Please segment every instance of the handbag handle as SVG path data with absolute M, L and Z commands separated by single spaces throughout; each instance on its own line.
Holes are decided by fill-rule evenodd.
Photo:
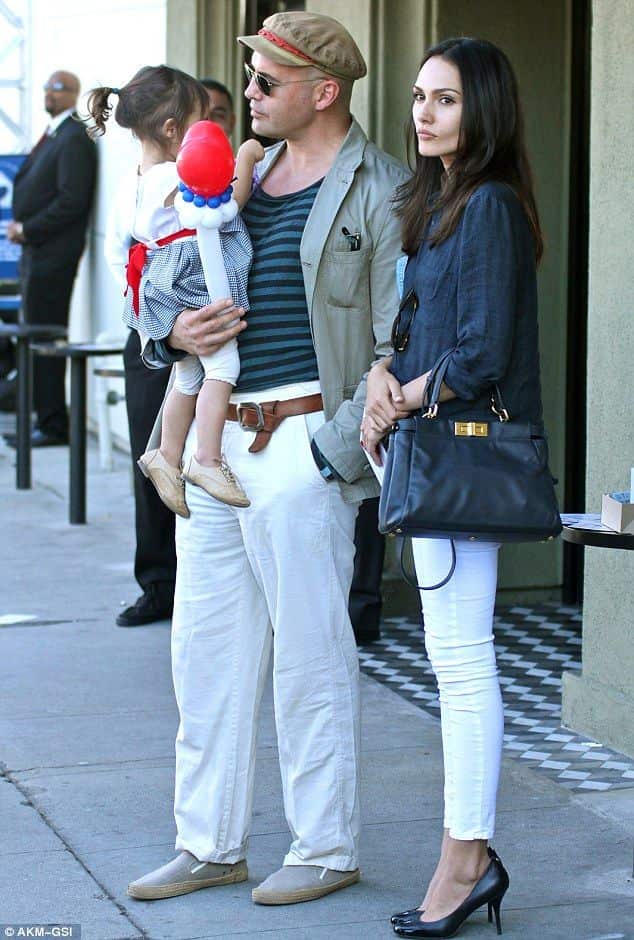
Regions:
M 445 378 L 451 357 L 455 351 L 456 347 L 452 347 L 440 356 L 430 371 L 424 389 L 422 399 L 422 407 L 427 409 L 423 413 L 423 417 L 430 419 L 436 418 L 438 414 L 442 384 Z M 496 382 L 492 387 L 490 395 L 491 408 L 502 423 L 510 420 L 510 415 L 504 404 L 498 384 Z

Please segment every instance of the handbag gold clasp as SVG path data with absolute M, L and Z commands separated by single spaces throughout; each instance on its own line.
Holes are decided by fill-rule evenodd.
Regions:
M 456 421 L 454 424 L 454 434 L 457 436 L 461 436 L 488 437 L 488 424 L 483 422 L 472 422 L 474 421 L 462 422 Z

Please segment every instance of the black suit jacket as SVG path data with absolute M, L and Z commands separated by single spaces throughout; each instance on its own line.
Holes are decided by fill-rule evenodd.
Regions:
M 69 116 L 57 129 L 55 133 L 37 145 L 22 165 L 14 181 L 13 196 L 13 218 L 22 223 L 26 244 L 34 249 L 34 254 L 54 255 L 59 259 L 77 260 L 83 249 L 86 229 L 94 194 L 96 178 L 96 146 L 87 134 L 83 124 Z

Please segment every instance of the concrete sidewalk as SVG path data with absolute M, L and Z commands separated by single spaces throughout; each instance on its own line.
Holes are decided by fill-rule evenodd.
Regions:
M 14 490 L 13 452 L 0 443 L 2 587 L 0 610 L 0 735 L 2 838 L 0 850 L 0 938 L 5 924 L 81 924 L 83 940 L 221 938 L 225 937 L 370 940 L 393 937 L 388 915 L 419 902 L 434 865 L 442 827 L 442 771 L 439 723 L 373 680 L 363 676 L 362 883 L 317 902 L 277 908 L 257 907 L 250 902 L 250 889 L 280 864 L 289 840 L 282 809 L 270 683 L 263 707 L 248 882 L 158 902 L 136 902 L 126 896 L 126 883 L 172 857 L 175 831 L 172 813 L 173 743 L 177 722 L 169 665 L 169 623 L 127 630 L 113 626 L 119 603 L 133 600 L 138 592 L 132 576 L 133 510 L 128 459 L 118 455 L 114 473 L 100 472 L 94 447 L 89 452 L 88 525 L 72 527 L 67 524 L 67 448 L 35 451 L 33 491 Z M 632 877 L 634 789 L 577 796 L 508 759 L 503 769 L 496 848 L 510 871 L 511 885 L 501 910 L 504 937 L 526 940 L 601 940 L 634 937 L 634 891 Z M 473 915 L 459 935 L 467 938 L 496 937 L 484 911 Z

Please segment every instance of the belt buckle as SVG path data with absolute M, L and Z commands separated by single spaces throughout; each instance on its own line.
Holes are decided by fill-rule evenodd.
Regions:
M 253 431 L 258 432 L 265 429 L 264 414 L 261 404 L 256 402 L 243 402 L 236 405 L 238 423 L 242 430 L 247 431 Z M 256 412 L 257 418 L 257 424 L 253 425 L 244 423 L 244 417 L 243 412 L 246 410 L 252 410 Z

